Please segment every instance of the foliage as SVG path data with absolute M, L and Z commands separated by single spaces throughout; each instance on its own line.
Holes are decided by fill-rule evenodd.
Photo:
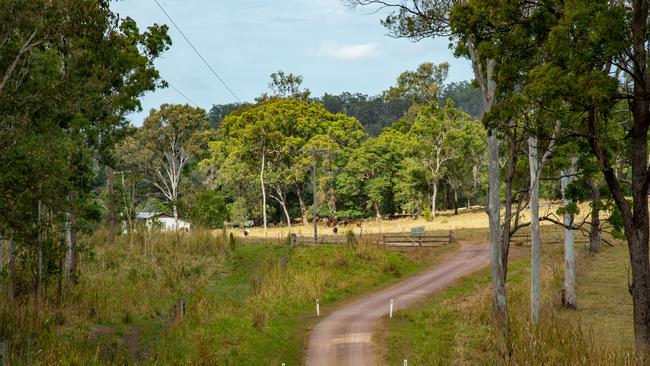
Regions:
M 190 218 L 195 226 L 196 225 L 207 228 L 214 228 L 223 227 L 224 222 L 228 217 L 228 207 L 226 206 L 224 194 L 209 190 L 198 193 L 196 198 L 196 202 L 190 210 Z
M 140 109 L 139 98 L 145 93 L 165 85 L 153 63 L 171 44 L 166 27 L 155 24 L 141 31 L 133 19 L 120 17 L 110 11 L 108 1 L 3 1 L 0 5 L 0 152 L 4 158 L 0 164 L 0 232 L 15 238 L 18 246 L 15 260 L 18 267 L 33 273 L 26 288 L 34 288 L 37 295 L 37 309 L 42 301 L 43 287 L 57 279 L 76 279 L 74 255 L 81 249 L 74 242 L 74 234 L 99 220 L 99 198 L 95 189 L 96 166 L 114 166 L 113 146 L 127 132 L 126 114 Z M 8 287 L 17 290 L 17 272 L 8 275 Z M 57 295 L 63 296 L 61 285 Z

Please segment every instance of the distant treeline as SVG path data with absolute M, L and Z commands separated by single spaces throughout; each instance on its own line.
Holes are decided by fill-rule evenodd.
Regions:
M 309 99 L 323 104 L 330 113 L 341 113 L 355 118 L 360 121 L 368 135 L 375 137 L 379 135 L 383 129 L 389 126 L 402 117 L 414 104 L 412 100 L 404 97 L 389 97 L 386 92 L 373 96 L 361 93 L 344 92 L 338 95 L 325 93 L 322 97 Z M 448 83 L 442 90 L 439 102 L 442 106 L 448 98 L 453 100 L 455 108 L 468 114 L 478 120 L 482 115 L 480 96 L 480 91 L 468 81 Z M 208 114 L 210 127 L 216 128 L 227 115 L 241 107 L 251 105 L 248 103 L 228 103 L 213 105 Z

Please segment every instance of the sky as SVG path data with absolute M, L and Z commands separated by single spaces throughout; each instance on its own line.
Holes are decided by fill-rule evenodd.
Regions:
M 216 72 L 227 84 L 241 101 L 251 101 L 268 90 L 270 74 L 279 70 L 303 76 L 303 86 L 310 89 L 314 97 L 325 93 L 336 94 L 346 91 L 375 95 L 393 85 L 401 72 L 414 69 L 423 62 L 450 63 L 449 82 L 472 79 L 471 65 L 467 59 L 455 59 L 446 38 L 416 42 L 389 37 L 380 22 L 387 12 L 369 8 L 350 9 L 339 0 L 157 0 Z M 122 17 L 128 16 L 136 20 L 141 30 L 154 23 L 169 25 L 173 45 L 155 63 L 163 78 L 195 104 L 207 110 L 214 104 L 223 104 L 237 101 L 212 73 L 173 26 L 154 0 L 119 0 L 112 3 L 112 9 Z M 165 103 L 188 103 L 187 99 L 170 87 L 149 93 L 142 98 L 143 111 L 128 116 L 132 123 L 139 125 L 151 109 Z

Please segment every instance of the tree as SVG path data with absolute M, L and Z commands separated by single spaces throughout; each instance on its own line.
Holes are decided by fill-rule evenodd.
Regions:
M 316 100 L 324 105 L 327 110 L 332 113 L 341 113 L 356 118 L 364 126 L 365 132 L 371 136 L 378 136 L 385 127 L 389 126 L 402 117 L 412 104 L 408 99 L 397 97 L 387 99 L 380 95 L 376 96 L 369 96 L 364 94 L 344 92 L 338 95 L 325 94 Z
M 234 112 L 245 108 L 251 105 L 250 104 L 244 103 L 230 103 L 226 104 L 214 104 L 208 113 L 208 123 L 211 128 L 218 128 L 220 123 L 225 117 Z
M 382 213 L 393 208 L 394 180 L 397 175 L 397 170 L 404 156 L 405 135 L 391 128 L 387 128 L 376 138 L 368 139 L 356 149 L 352 151 L 349 160 L 337 178 L 337 186 L 340 193 L 346 197 L 352 208 L 360 206 L 373 210 L 377 220 L 382 219 Z
M 437 103 L 431 104 L 421 110 L 410 129 L 409 133 L 412 143 L 411 147 L 413 156 L 427 169 L 426 177 L 431 189 L 430 196 L 431 218 L 435 217 L 436 211 L 436 204 L 439 182 L 444 179 L 446 167 L 456 158 L 460 158 L 459 154 L 464 143 L 462 137 L 469 137 L 461 132 L 471 121 L 469 116 L 459 111 L 453 107 L 453 102 L 449 102 L 443 107 L 438 107 Z
M 126 139 L 120 147 L 120 156 L 125 165 L 140 172 L 145 176 L 145 180 L 157 189 L 170 206 L 177 226 L 179 217 L 177 208 L 180 189 L 181 177 L 185 168 L 190 162 L 193 157 L 197 157 L 202 147 L 206 146 L 209 135 L 206 112 L 202 109 L 184 105 L 176 105 L 162 104 L 159 110 L 153 109 L 144 121 L 142 126 L 135 135 Z
M 476 82 L 481 90 L 483 110 L 487 114 L 499 101 L 497 91 L 497 67 L 499 60 L 494 53 L 489 52 L 493 46 L 483 35 L 475 32 L 479 28 L 475 26 L 477 20 L 491 20 L 490 16 L 474 16 L 471 6 L 461 1 L 441 2 L 428 0 L 395 1 L 375 0 L 345 0 L 350 6 L 373 6 L 390 8 L 395 10 L 381 22 L 395 36 L 418 41 L 426 38 L 455 36 L 457 54 L 471 59 Z M 501 334 L 508 335 L 508 320 L 505 278 L 507 263 L 507 241 L 502 243 L 502 234 L 506 231 L 501 229 L 500 212 L 501 205 L 500 198 L 499 143 L 496 129 L 492 126 L 488 126 L 488 164 L 489 190 L 488 209 L 490 232 L 489 236 L 492 255 L 493 305 L 495 318 Z M 472 17 L 466 20 L 466 15 Z
M 628 246 L 631 263 L 632 281 L 630 288 L 633 301 L 635 344 L 637 358 L 641 364 L 648 361 L 650 350 L 650 261 L 648 254 L 649 229 L 647 192 L 650 179 L 648 168 L 648 129 L 650 125 L 650 78 L 647 72 L 648 62 L 646 45 L 648 41 L 648 1 L 638 1 L 629 4 L 617 3 L 564 3 L 560 9 L 562 17 L 554 22 L 544 47 L 545 63 L 538 66 L 531 77 L 534 82 L 530 88 L 549 101 L 559 98 L 570 105 L 573 110 L 582 114 L 584 128 L 579 132 L 589 143 L 618 209 Z M 613 162 L 615 139 L 609 128 L 617 105 L 621 101 L 627 104 L 631 119 L 625 126 L 627 139 L 626 160 L 631 165 L 630 202 L 622 185 L 622 177 L 617 176 Z
M 166 26 L 154 25 L 141 32 L 133 20 L 112 14 L 106 1 L 9 1 L 0 3 L 0 117 L 0 152 L 3 157 L 0 168 L 3 172 L 0 182 L 0 229 L 8 231 L 13 239 L 9 269 L 10 282 L 14 282 L 15 273 L 22 268 L 33 269 L 37 311 L 43 299 L 43 288 L 49 276 L 76 278 L 76 248 L 74 232 L 99 219 L 93 184 L 93 162 L 98 161 L 105 164 L 112 148 L 126 122 L 124 116 L 140 107 L 138 98 L 147 91 L 164 86 L 152 62 L 170 45 Z M 61 250 L 64 243 L 63 232 L 69 233 L 66 250 Z M 15 294 L 12 283 L 9 287 L 10 299 Z
M 222 227 L 228 216 L 228 211 L 223 194 L 210 190 L 209 190 L 198 193 L 189 214 L 195 225 L 211 229 Z
M 271 74 L 271 82 L 269 82 L 268 86 L 272 91 L 276 97 L 287 98 L 292 98 L 296 99 L 307 100 L 311 94 L 309 89 L 301 89 L 302 82 L 303 80 L 301 75 L 295 75 L 291 73 L 287 74 L 283 71 L 279 71 Z
M 448 75 L 449 63 L 444 63 L 437 65 L 430 63 L 423 63 L 414 71 L 408 71 L 404 72 L 398 77 L 396 86 L 389 89 L 386 93 L 387 98 L 398 98 L 402 97 L 410 101 L 415 104 L 426 105 L 438 102 L 442 92 L 444 83 Z
M 321 104 L 290 98 L 269 98 L 240 113 L 231 115 L 224 119 L 219 130 L 220 140 L 210 144 L 210 157 L 202 163 L 203 167 L 218 165 L 217 174 L 223 181 L 230 182 L 238 180 L 232 178 L 233 173 L 238 177 L 251 177 L 254 171 L 257 177 L 262 198 L 261 210 L 263 223 L 267 223 L 266 206 L 267 196 L 277 202 L 281 209 L 287 224 L 291 226 L 291 216 L 288 196 L 294 193 L 298 198 L 302 215 L 306 217 L 305 187 L 314 159 L 311 149 L 326 150 L 318 156 L 321 163 L 326 163 L 333 169 L 339 159 L 338 152 L 357 145 L 365 136 L 358 121 L 352 118 L 339 114 L 330 114 Z
M 456 108 L 470 115 L 476 119 L 480 119 L 483 115 L 480 90 L 467 81 L 462 81 L 460 82 L 452 82 L 446 85 L 442 91 L 441 102 L 442 103 L 449 99 L 453 100 Z

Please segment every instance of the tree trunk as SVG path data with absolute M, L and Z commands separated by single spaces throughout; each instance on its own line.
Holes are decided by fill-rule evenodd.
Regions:
M 631 14 L 632 22 L 631 26 L 633 43 L 631 52 L 634 86 L 631 107 L 634 123 L 631 133 L 632 137 L 631 155 L 633 207 L 631 211 L 620 189 L 609 184 L 612 179 L 611 172 L 603 172 L 622 212 L 630 256 L 632 273 L 632 281 L 631 290 L 633 301 L 635 345 L 637 363 L 642 364 L 650 363 L 650 272 L 649 247 L 648 188 L 649 179 L 648 166 L 648 129 L 650 125 L 650 101 L 647 94 L 650 87 L 650 76 L 648 72 L 648 56 L 647 52 L 648 34 L 648 1 L 633 1 Z
M 7 238 L 3 235 L 4 236 L 0 236 L 0 276 L 2 275 L 4 268 L 4 258 L 5 246 L 5 242 L 8 242 L 9 239 Z M 3 281 L 1 277 L 0 279 L 0 290 L 1 292 L 3 285 Z
M 267 221 L 266 198 L 266 189 L 264 180 L 265 162 L 265 155 L 263 152 L 262 157 L 262 159 L 260 173 L 260 178 L 262 193 L 262 204 L 263 220 L 263 224 L 265 235 L 267 231 Z
M 282 208 L 286 218 L 289 231 L 291 231 L 292 226 L 291 222 L 291 218 L 288 212 L 288 210 L 286 206 L 286 203 L 282 202 L 280 202 Z
M 458 194 L 456 189 L 453 190 L 454 198 L 454 214 L 457 215 L 458 215 Z
M 71 278 L 70 264 L 70 259 L 72 255 L 72 242 L 71 221 L 71 217 L 70 213 L 66 213 L 65 216 L 66 219 L 65 224 L 65 236 L 66 248 L 64 266 L 64 272 L 63 274 L 67 281 Z
M 71 281 L 76 282 L 76 270 L 77 264 L 76 249 L 77 237 L 76 233 L 78 216 L 76 212 L 71 212 L 69 217 L 70 221 L 70 238 L 69 245 L 66 258 L 66 265 L 68 269 L 67 273 Z M 72 191 L 71 195 L 74 201 L 76 199 L 77 193 Z
M 501 233 L 502 249 L 502 259 L 504 271 L 504 282 L 507 275 L 507 267 L 510 244 L 510 234 L 512 222 L 513 181 L 514 177 L 515 169 L 517 162 L 517 148 L 516 135 L 510 135 L 511 140 L 510 143 L 510 149 L 507 164 L 507 170 L 505 178 L 505 201 L 503 225 L 503 229 Z
M 508 314 L 504 264 L 502 256 L 500 213 L 501 203 L 500 199 L 499 178 L 500 174 L 499 159 L 499 145 L 495 131 L 489 131 L 488 144 L 488 161 L 489 189 L 488 206 L 487 210 L 489 218 L 489 239 L 491 251 L 491 269 L 493 293 L 493 311 L 499 331 L 505 337 L 508 333 Z
M 179 220 L 177 207 L 176 203 L 173 203 L 172 205 L 173 213 L 175 228 L 175 232 L 178 232 L 179 224 L 178 225 Z
M 377 221 L 381 220 L 381 212 L 379 204 L 375 202 L 373 205 L 376 213 L 376 219 Z
M 599 252 L 600 236 L 600 187 L 593 179 L 589 179 L 589 184 L 591 188 L 592 192 L 591 222 L 590 232 L 589 233 L 589 240 L 590 244 L 589 247 L 591 254 Z
M 471 209 L 470 197 L 467 197 L 467 200 L 466 207 L 468 211 Z
M 9 303 L 13 303 L 15 296 L 15 290 L 16 268 L 16 264 L 17 250 L 15 236 L 13 230 L 10 234 L 9 243 L 9 251 L 8 274 L 8 282 L 7 287 L 8 299 Z
M 576 262 L 575 253 L 574 230 L 566 228 L 573 225 L 573 215 L 565 211 L 564 218 L 565 231 L 564 234 L 564 253 L 565 259 L 564 280 L 562 294 L 562 305 L 567 308 L 575 309 L 577 305 L 576 278 Z M 561 188 L 564 206 L 568 205 L 572 202 L 566 196 L 566 190 L 573 180 L 576 172 L 576 158 L 571 158 L 571 165 L 567 170 L 562 172 L 561 183 Z
M 302 217 L 302 222 L 304 226 L 308 226 L 309 225 L 308 218 L 308 214 L 305 203 L 304 202 L 303 193 L 301 189 L 297 187 L 296 191 L 299 201 L 300 208 Z
M 431 211 L 430 218 L 434 220 L 436 213 L 436 204 L 438 189 L 438 183 L 437 181 L 433 181 L 432 185 L 433 193 L 432 191 L 431 202 Z
M 42 204 L 40 198 L 38 201 L 38 223 L 37 246 L 37 271 L 36 275 L 35 298 L 35 306 L 36 314 L 39 314 L 40 310 L 40 306 L 42 301 L 42 290 L 43 268 L 43 250 L 42 215 Z
M 107 169 L 108 179 L 109 203 L 109 228 L 110 242 L 114 244 L 116 235 L 115 228 L 115 205 L 114 182 L 114 175 L 113 168 L 109 166 Z
M 528 148 L 530 175 L 530 203 L 531 225 L 531 289 L 530 316 L 532 324 L 537 324 L 539 320 L 541 297 L 541 244 L 539 230 L 539 164 L 537 150 L 537 136 L 530 136 L 528 140 Z

